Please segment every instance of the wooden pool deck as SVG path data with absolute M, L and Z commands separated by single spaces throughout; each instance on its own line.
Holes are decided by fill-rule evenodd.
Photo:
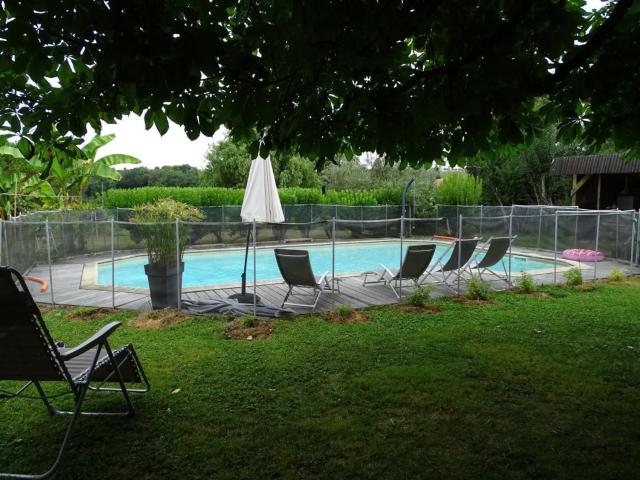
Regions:
M 147 291 L 122 291 L 117 289 L 112 293 L 110 288 L 87 288 L 83 279 L 83 271 L 91 263 L 98 259 L 93 256 L 71 258 L 51 266 L 51 277 L 48 265 L 35 265 L 28 273 L 50 280 L 50 289 L 44 293 L 39 292 L 35 284 L 31 290 L 36 302 L 48 304 L 111 308 L 144 311 L 151 310 L 151 302 Z M 340 292 L 323 292 L 317 307 L 317 311 L 328 311 L 342 304 L 347 304 L 355 308 L 360 308 L 398 303 L 398 299 L 389 287 L 382 284 L 362 285 L 362 276 L 345 276 L 340 283 Z M 624 269 L 630 274 L 640 274 L 640 268 L 614 261 L 598 262 L 595 272 L 591 264 L 582 264 L 584 280 L 607 277 L 612 268 Z M 225 299 L 231 295 L 240 292 L 240 286 L 213 288 L 183 292 L 182 298 L 192 300 Z M 257 285 L 257 293 L 265 304 L 271 306 L 280 306 L 287 290 L 283 283 L 274 282 Z M 554 276 L 551 271 L 534 275 L 534 280 L 540 284 L 554 284 Z M 434 285 L 433 297 L 452 295 L 456 293 L 440 285 Z M 296 296 L 292 301 L 310 303 L 310 296 Z M 556 275 L 556 283 L 562 283 L 565 279 L 559 270 Z M 308 308 L 294 307 L 298 313 L 310 312 Z M 504 282 L 492 282 L 496 288 L 504 288 Z M 404 295 L 413 289 L 407 285 L 403 290 Z M 248 291 L 253 291 L 252 285 L 248 285 Z

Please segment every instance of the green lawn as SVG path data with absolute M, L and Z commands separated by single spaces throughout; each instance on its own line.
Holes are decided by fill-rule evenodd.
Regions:
M 273 336 L 263 341 L 233 341 L 222 338 L 223 320 L 201 317 L 159 330 L 138 330 L 124 325 L 114 336 L 113 343 L 133 342 L 152 382 L 152 392 L 134 398 L 138 416 L 127 420 L 80 418 L 72 445 L 61 466 L 59 478 L 135 479 L 350 478 L 360 479 L 459 478 L 568 478 L 637 479 L 640 463 L 640 281 L 616 285 L 600 283 L 593 292 L 550 287 L 550 299 L 498 293 L 495 305 L 473 306 L 438 300 L 442 313 L 417 316 L 386 307 L 370 310 L 371 322 L 351 325 L 330 323 L 316 316 L 277 321 Z M 0 401 L 0 471 L 42 472 L 53 458 L 68 419 L 48 417 L 41 403 L 27 400 Z M 79 322 L 63 319 L 69 310 L 56 310 L 45 315 L 54 336 L 74 345 L 111 319 L 126 323 L 137 314 L 121 311 L 104 320 Z M 90 404 L 118 407 L 119 397 L 103 397 Z

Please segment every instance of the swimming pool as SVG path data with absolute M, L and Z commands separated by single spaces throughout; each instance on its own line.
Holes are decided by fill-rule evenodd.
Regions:
M 224 249 L 212 251 L 187 252 L 184 257 L 185 268 L 183 276 L 183 288 L 235 284 L 239 283 L 244 261 L 244 249 Z M 391 268 L 398 268 L 401 258 L 399 242 L 362 242 L 336 245 L 335 275 L 373 270 L 378 272 L 381 263 Z M 149 288 L 143 266 L 147 263 L 147 256 L 140 255 L 115 261 L 115 286 L 127 288 Z M 257 281 L 277 281 L 281 279 L 272 248 L 261 248 L 256 251 Z M 319 245 L 289 246 L 287 248 L 302 248 L 309 251 L 314 272 L 319 275 L 332 269 L 332 245 Z M 553 262 L 514 254 L 512 258 L 512 272 L 530 271 L 553 268 Z M 97 266 L 96 284 L 100 286 L 111 286 L 111 262 L 99 262 Z M 247 282 L 251 284 L 253 277 L 253 258 L 250 250 L 247 275 Z M 447 244 L 438 244 L 434 261 L 446 250 Z M 405 242 L 404 247 L 412 244 L 412 242 Z

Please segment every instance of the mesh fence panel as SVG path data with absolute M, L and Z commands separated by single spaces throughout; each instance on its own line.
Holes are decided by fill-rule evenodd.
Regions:
M 10 265 L 18 270 L 22 273 L 26 273 L 33 265 L 47 263 L 46 228 L 45 223 L 24 222 L 10 221 L 3 221 L 1 229 L 2 235 L 0 262 L 4 265 Z
M 482 217 L 472 218 L 462 216 L 461 233 L 462 238 L 468 238 L 477 237 L 487 239 L 490 237 L 501 237 L 509 235 L 509 229 L 510 217 L 506 216 L 494 217 Z
M 115 262 L 113 269 L 118 289 L 146 292 L 149 286 L 143 267 L 147 263 L 146 248 L 149 236 L 167 236 L 175 247 L 175 224 L 156 225 L 151 228 L 129 222 L 131 209 L 98 209 L 93 211 L 37 212 L 2 222 L 0 242 L 0 263 L 11 265 L 25 273 L 36 267 L 42 276 L 47 269 L 47 221 L 49 234 L 49 253 L 53 264 L 84 264 L 83 282 L 90 278 L 96 288 L 111 289 L 111 219 L 119 218 L 114 224 L 114 249 L 116 258 L 135 256 L 126 262 Z M 560 259 L 563 250 L 577 248 L 602 251 L 607 259 L 628 263 L 637 262 L 638 225 L 636 212 L 603 211 L 599 212 L 563 207 L 531 206 L 494 206 L 472 207 L 437 205 L 432 210 L 439 218 L 405 218 L 402 247 L 420 242 L 431 242 L 434 236 L 457 236 L 461 227 L 463 237 L 507 236 L 510 232 L 517 237 L 513 246 L 519 249 L 538 249 Z M 314 251 L 314 269 L 322 273 L 335 267 L 336 275 L 379 270 L 381 262 L 391 268 L 398 268 L 407 249 L 401 247 L 400 206 L 374 206 L 298 205 L 285 207 L 286 223 L 275 225 L 258 225 L 256 241 L 261 257 L 256 274 L 258 282 L 280 280 L 279 273 L 274 268 L 273 247 L 282 245 Z M 251 226 L 240 221 L 240 206 L 203 208 L 207 221 L 180 224 L 179 233 L 188 255 L 185 262 L 185 289 L 239 284 L 243 265 L 247 231 Z M 216 267 L 198 261 L 204 255 L 219 255 L 224 247 L 224 262 L 216 257 Z M 604 267 L 589 263 L 580 265 L 587 278 Z M 333 221 L 335 216 L 335 253 L 333 257 Z M 114 296 L 118 305 L 119 294 L 116 290 Z M 555 219 L 558 223 L 556 243 Z
M 635 212 L 625 212 L 621 214 L 601 214 L 599 217 L 599 228 L 598 249 L 604 253 L 607 257 L 614 258 L 621 261 L 632 263 L 633 244 L 635 236 Z

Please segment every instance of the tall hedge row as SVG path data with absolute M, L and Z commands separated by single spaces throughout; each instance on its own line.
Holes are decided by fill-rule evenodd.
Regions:
M 131 208 L 138 205 L 156 201 L 163 198 L 169 198 L 189 204 L 199 206 L 242 205 L 244 189 L 240 189 L 209 187 L 142 187 L 131 189 L 110 189 L 104 193 L 104 206 L 110 208 Z M 349 205 L 372 205 L 399 204 L 401 200 L 401 189 L 393 188 L 383 188 L 367 190 L 352 190 L 330 191 L 323 195 L 320 189 L 298 188 L 280 188 L 279 193 L 281 204 L 326 204 Z

